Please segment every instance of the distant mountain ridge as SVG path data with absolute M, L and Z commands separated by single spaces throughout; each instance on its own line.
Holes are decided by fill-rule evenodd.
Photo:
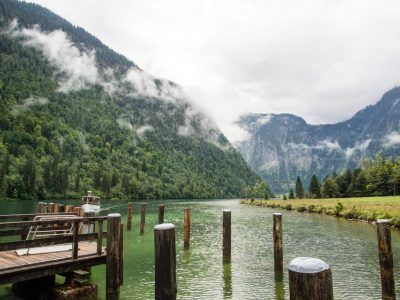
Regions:
M 126 199 L 167 198 L 229 198 L 241 196 L 244 187 L 253 184 L 260 179 L 251 169 L 214 123 L 194 108 L 178 85 L 170 81 L 153 77 L 139 68 L 135 63 L 114 51 L 83 29 L 75 26 L 41 6 L 14 0 L 0 0 L 0 198 L 32 198 L 77 197 L 89 189 L 101 197 Z
M 287 191 L 289 187 L 293 187 L 294 181 L 298 175 L 303 180 L 303 184 L 307 187 L 312 174 L 316 174 L 320 180 L 333 171 L 339 172 L 347 168 L 355 169 L 361 163 L 364 158 L 373 157 L 378 154 L 386 156 L 400 155 L 400 88 L 396 87 L 385 93 L 380 101 L 361 110 L 348 120 L 334 124 L 318 125 L 311 125 L 307 123 L 300 117 L 290 114 L 252 114 L 241 117 L 238 124 L 249 133 L 249 138 L 237 144 L 237 148 L 250 165 L 260 176 L 268 181 L 275 192 L 282 192 Z

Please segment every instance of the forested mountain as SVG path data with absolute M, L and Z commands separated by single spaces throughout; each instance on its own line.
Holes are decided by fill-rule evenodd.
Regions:
M 312 175 L 316 174 L 320 180 L 333 172 L 341 172 L 347 169 L 354 169 L 361 166 L 362 162 L 365 158 L 374 158 L 377 154 L 394 157 L 400 154 L 400 88 L 397 87 L 385 93 L 378 103 L 365 108 L 346 121 L 335 124 L 321 125 L 309 125 L 300 117 L 289 114 L 254 114 L 243 116 L 238 123 L 249 133 L 249 138 L 237 145 L 245 159 L 260 176 L 268 181 L 274 192 L 286 192 L 293 187 L 298 175 L 307 187 Z
M 225 137 L 212 122 L 193 108 L 179 86 L 169 81 L 155 78 L 143 71 L 128 59 L 110 49 L 93 36 L 40 6 L 12 0 L 0 0 L 0 197 L 17 198 L 75 197 L 90 189 L 104 198 L 195 198 L 238 197 L 246 185 L 252 185 L 259 179 Z

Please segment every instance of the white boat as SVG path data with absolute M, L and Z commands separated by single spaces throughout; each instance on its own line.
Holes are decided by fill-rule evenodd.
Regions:
M 100 211 L 100 197 L 94 196 L 92 195 L 91 191 L 88 191 L 86 196 L 83 196 L 82 199 L 82 204 L 81 206 L 84 212 L 95 212 L 96 216 Z

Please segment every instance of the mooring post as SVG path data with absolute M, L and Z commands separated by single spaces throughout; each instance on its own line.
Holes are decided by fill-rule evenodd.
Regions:
M 132 226 L 132 203 L 130 202 L 128 203 L 127 212 L 127 230 L 130 231 Z
M 158 224 L 160 224 L 164 223 L 164 204 L 160 204 L 158 207 Z
M 120 266 L 119 257 L 120 251 L 119 247 L 120 237 L 120 233 L 121 215 L 118 213 L 114 213 L 107 216 L 107 242 L 106 265 L 106 295 L 107 299 L 118 299 L 119 294 L 120 290 L 120 282 L 119 284 L 120 276 L 119 272 Z
M 43 202 L 39 202 L 37 205 L 36 209 L 36 213 L 39 214 L 44 213 L 44 209 L 45 203 Z
M 229 261 L 231 257 L 231 211 L 229 210 L 223 210 L 223 257 L 224 261 Z
M 78 247 L 79 241 L 79 221 L 75 220 L 73 224 L 73 235 L 72 252 L 72 257 L 73 259 L 77 259 L 78 257 L 78 253 L 79 245 Z
M 48 213 L 54 213 L 55 211 L 55 203 L 49 203 L 48 206 Z
M 98 223 L 97 241 L 97 255 L 101 255 L 101 254 L 103 250 L 102 244 L 103 232 L 103 220 L 99 220 Z
M 65 208 L 65 212 L 70 213 L 74 212 L 74 206 L 72 205 L 66 205 Z
M 154 227 L 155 263 L 155 300 L 175 300 L 177 295 L 176 272 L 176 256 L 175 233 L 175 225 L 168 223 L 159 224 Z
M 54 213 L 59 213 L 60 211 L 60 204 L 58 203 L 56 203 L 54 209 Z
M 59 204 L 59 212 L 61 213 L 65 212 L 65 205 L 63 204 Z
M 123 284 L 123 273 L 124 267 L 123 269 L 124 253 L 124 244 L 123 239 L 124 229 L 124 225 L 122 224 L 120 224 L 120 230 L 119 249 L 119 283 L 121 287 Z
M 275 272 L 278 278 L 282 276 L 278 276 L 283 274 L 283 257 L 282 236 L 282 213 L 274 213 L 273 216 L 273 231 L 274 253 L 274 266 Z
M 26 240 L 29 230 L 27 226 L 23 226 L 21 233 L 21 240 Z M 29 217 L 23 217 L 22 220 L 24 221 L 28 221 L 29 219 Z
M 184 249 L 188 249 L 190 245 L 190 208 L 185 208 L 184 215 Z
M 391 236 L 390 225 L 389 220 L 379 219 L 377 222 L 377 227 L 378 245 L 380 266 L 381 280 L 382 295 L 382 299 L 389 300 L 396 299 L 395 292 L 395 287 L 393 267 L 393 257 L 391 243 Z
M 141 206 L 141 214 L 140 231 L 140 235 L 143 235 L 144 233 L 145 222 L 146 210 L 146 203 L 142 203 Z
M 290 300 L 302 300 L 306 299 L 311 300 L 333 300 L 332 274 L 328 264 L 319 259 L 307 257 L 297 257 L 290 262 L 288 266 L 289 274 L 289 280 Z

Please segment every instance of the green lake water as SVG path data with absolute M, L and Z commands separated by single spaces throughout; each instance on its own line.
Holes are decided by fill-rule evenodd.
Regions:
M 124 231 L 124 284 L 121 288 L 121 299 L 154 299 L 154 259 L 153 228 L 157 221 L 158 204 L 165 203 L 165 221 L 176 225 L 177 273 L 178 299 L 288 299 L 288 278 L 286 270 L 283 282 L 275 282 L 273 266 L 272 225 L 272 213 L 279 210 L 241 205 L 238 200 L 172 201 L 148 201 L 147 209 L 145 235 L 139 236 L 140 203 L 134 202 L 133 222 L 132 231 Z M 299 256 L 309 256 L 319 258 L 327 262 L 332 270 L 335 299 L 380 299 L 380 279 L 376 233 L 376 229 L 373 225 L 354 222 L 327 216 L 295 212 L 283 211 L 283 230 L 284 264 L 285 269 L 290 260 Z M 222 261 L 222 209 L 232 209 L 232 263 L 224 265 Z M 11 213 L 32 213 L 36 203 L 27 201 L 9 201 L 0 204 L 0 214 Z M 400 296 L 400 235 L 398 231 L 392 231 L 392 244 L 394 257 L 396 289 Z M 187 251 L 183 251 L 183 216 L 185 207 L 191 207 L 191 248 Z M 105 299 L 105 266 L 92 267 L 92 280 L 99 285 L 99 299 Z M 110 202 L 102 201 L 102 205 L 112 208 L 101 213 L 105 215 L 110 212 L 119 212 L 122 216 L 122 222 L 126 225 L 126 202 Z M 0 299 L 14 299 L 10 292 L 10 286 L 1 286 L 0 291 Z

